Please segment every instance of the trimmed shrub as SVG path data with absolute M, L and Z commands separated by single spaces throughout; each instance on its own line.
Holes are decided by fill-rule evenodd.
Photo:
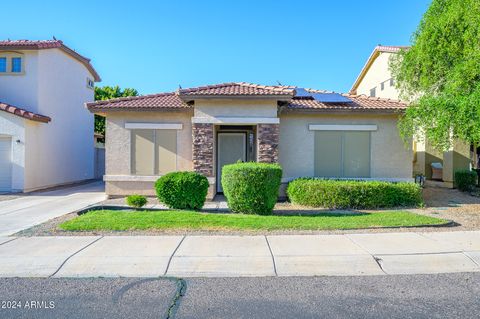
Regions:
M 292 203 L 302 205 L 314 207 L 339 208 L 370 209 L 406 206 L 419 206 L 423 204 L 420 186 L 414 183 L 401 182 L 397 183 L 377 181 L 337 180 L 300 178 L 290 182 L 287 188 L 287 195 Z
M 158 199 L 169 207 L 175 209 L 191 209 L 198 210 L 202 208 L 205 202 L 209 186 L 208 179 L 204 176 L 198 173 L 184 171 L 186 172 L 175 172 L 169 173 L 159 178 L 155 183 L 155 187 Z
M 130 207 L 139 208 L 140 208 L 147 204 L 147 199 L 146 197 L 142 195 L 138 195 L 134 194 L 135 195 L 130 195 L 126 197 L 126 202 Z
M 282 168 L 277 164 L 273 164 L 249 162 L 250 163 L 238 163 L 223 166 L 222 171 L 221 181 L 224 193 L 231 211 L 236 213 L 255 214 L 266 215 L 271 214 L 277 200 L 282 174 Z
M 473 171 L 467 170 L 460 170 L 455 172 L 455 186 L 461 191 L 471 191 L 475 188 L 477 180 L 477 173 Z

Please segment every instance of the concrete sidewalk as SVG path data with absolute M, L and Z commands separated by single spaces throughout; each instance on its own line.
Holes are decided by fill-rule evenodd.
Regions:
M 104 185 L 103 181 L 90 183 L 48 191 L 36 192 L 10 200 L 0 201 L 0 236 L 8 236 L 27 228 L 40 224 L 53 218 L 67 214 L 85 207 L 99 202 L 105 200 Z
M 411 233 L 387 233 L 332 235 L 236 236 L 88 236 L 68 237 L 0 237 L 0 277 L 156 277 L 161 276 L 194 277 L 290 276 L 332 276 L 410 274 L 423 274 L 480 271 L 480 231 L 465 232 Z

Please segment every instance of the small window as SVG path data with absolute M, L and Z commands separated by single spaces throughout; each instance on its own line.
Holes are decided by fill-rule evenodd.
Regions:
M 13 57 L 11 60 L 11 72 L 14 73 L 21 73 L 22 71 L 22 61 L 21 57 Z
M 381 85 L 381 91 L 383 91 L 385 86 L 385 82 L 382 82 Z
M 94 81 L 92 79 L 88 78 L 87 79 L 87 87 L 91 89 L 95 88 L 94 87 Z
M 5 57 L 0 57 L 0 72 L 6 72 L 7 68 L 7 58 Z
M 390 86 L 393 87 L 395 83 L 394 84 L 394 80 L 392 77 L 390 80 Z
M 370 97 L 375 97 L 376 95 L 376 88 L 374 88 L 370 90 Z
M 23 58 L 23 54 L 18 52 L 10 52 L 2 51 L 0 54 L 0 75 L 23 75 L 25 67 Z

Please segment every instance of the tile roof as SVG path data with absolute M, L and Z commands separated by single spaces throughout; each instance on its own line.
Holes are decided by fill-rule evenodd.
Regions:
M 379 45 L 374 49 L 381 52 L 385 52 L 396 53 L 404 49 L 408 49 L 411 47 L 409 46 L 387 46 Z
M 27 111 L 27 110 L 17 107 L 1 102 L 0 103 L 0 111 L 3 111 L 20 117 L 34 121 L 40 122 L 47 123 L 51 121 L 51 118 L 47 116 L 42 115 Z
M 178 92 L 181 97 L 184 96 L 252 96 L 250 95 L 259 96 L 293 96 L 293 87 L 283 86 L 268 86 L 242 82 L 232 82 L 230 83 L 224 83 L 220 84 L 203 86 L 194 88 L 180 89 Z
M 289 103 L 287 107 L 289 109 L 303 109 L 318 110 L 333 111 L 337 110 L 360 111 L 400 111 L 406 109 L 408 105 L 400 101 L 396 100 L 374 97 L 370 97 L 363 95 L 341 94 L 342 96 L 346 97 L 352 101 L 352 103 L 323 103 L 313 99 L 297 98 L 293 98 Z M 334 93 L 336 92 L 308 89 L 309 92 L 316 93 Z
M 160 108 L 179 109 L 190 108 L 190 106 L 181 99 L 176 93 L 172 92 L 173 93 L 163 93 L 139 96 L 117 98 L 108 100 L 86 103 L 86 107 L 91 111 L 112 110 L 128 110 L 132 109 L 139 110 L 152 110 Z
M 81 55 L 74 50 L 70 48 L 63 44 L 62 40 L 0 40 L 0 50 L 35 50 L 50 49 L 57 48 L 63 51 L 84 65 L 90 72 L 94 78 L 96 82 L 102 81 L 99 75 L 93 67 L 90 62 L 91 60 Z
M 354 102 L 352 103 L 324 103 L 308 98 L 297 98 L 293 97 L 295 87 L 291 86 L 277 86 L 273 89 L 288 93 L 290 95 L 283 97 L 285 93 L 281 93 L 281 99 L 289 102 L 287 108 L 291 110 L 303 110 L 307 109 L 314 110 L 345 110 L 360 111 L 402 110 L 408 106 L 400 101 L 369 97 L 362 95 L 341 94 Z M 102 112 L 110 110 L 135 110 L 135 111 L 163 109 L 187 109 L 193 107 L 186 103 L 186 98 L 181 96 L 182 93 L 174 92 L 142 96 L 119 98 L 109 100 L 87 103 L 86 106 L 91 112 Z M 212 90 L 218 92 L 217 96 L 225 96 L 229 91 L 231 95 L 244 96 L 258 96 L 258 89 L 263 90 L 261 94 L 271 96 L 263 91 L 265 87 L 270 91 L 271 86 L 259 86 L 254 87 L 249 85 L 247 89 L 239 88 L 237 84 L 218 84 L 202 88 L 201 92 L 209 92 Z M 335 92 L 307 89 L 313 93 L 335 93 Z M 193 89 L 183 89 L 179 91 L 190 92 L 199 88 Z M 189 99 L 194 100 L 198 95 L 189 95 Z M 245 92 L 252 92 L 248 94 Z

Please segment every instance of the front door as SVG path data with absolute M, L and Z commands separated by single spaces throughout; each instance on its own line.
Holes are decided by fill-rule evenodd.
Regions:
M 235 163 L 239 161 L 245 162 L 247 159 L 247 136 L 246 132 L 222 132 L 218 133 L 217 140 L 217 192 L 223 192 L 221 183 L 221 179 L 222 167 L 225 165 Z

